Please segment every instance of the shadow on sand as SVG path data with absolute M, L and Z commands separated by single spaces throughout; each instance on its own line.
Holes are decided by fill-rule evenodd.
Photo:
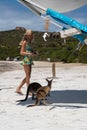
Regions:
M 52 106 L 51 110 L 52 109 L 56 107 L 60 107 L 75 108 L 87 108 L 87 91 L 85 90 L 58 90 L 60 91 L 56 90 L 55 91 L 51 91 L 50 95 L 52 96 L 48 97 L 46 98 L 48 98 L 48 102 L 51 102 L 51 104 L 48 104 Z M 16 105 L 27 105 L 35 103 L 35 100 L 32 100 L 30 96 L 27 101 L 23 102 L 20 102 Z M 85 104 L 85 106 L 82 106 L 82 104 Z M 61 106 L 60 104 L 61 102 Z
M 54 103 L 76 103 L 87 104 L 87 91 L 85 90 L 62 90 L 58 91 L 51 91 L 51 102 Z

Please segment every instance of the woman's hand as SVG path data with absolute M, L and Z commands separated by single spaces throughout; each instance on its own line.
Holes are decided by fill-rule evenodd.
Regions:
M 35 55 L 38 55 L 38 52 L 36 51 L 32 53 Z
M 33 53 L 29 52 L 28 53 L 27 55 L 29 56 L 33 56 Z

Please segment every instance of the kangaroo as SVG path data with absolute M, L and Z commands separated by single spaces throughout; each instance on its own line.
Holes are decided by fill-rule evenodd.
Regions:
M 39 88 L 36 93 L 36 100 L 35 104 L 27 106 L 28 107 L 30 107 L 37 106 L 42 99 L 45 106 L 47 104 L 46 101 L 46 96 L 50 93 L 52 82 L 52 80 L 49 81 L 47 78 L 46 80 L 48 83 L 48 85 L 43 87 Z
M 35 99 L 36 92 L 40 87 L 41 89 L 42 85 L 36 82 L 33 82 L 32 84 L 31 82 L 27 88 L 26 95 L 25 99 L 19 100 L 16 101 L 18 102 L 22 101 L 20 102 L 25 101 L 28 99 L 29 92 L 30 93 L 31 91 L 32 95 L 32 100 Z

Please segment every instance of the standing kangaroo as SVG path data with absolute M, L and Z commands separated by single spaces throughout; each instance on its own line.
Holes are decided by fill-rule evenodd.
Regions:
M 52 83 L 52 80 L 49 81 L 47 78 L 46 80 L 48 83 L 48 85 L 43 87 L 39 88 L 36 93 L 36 100 L 35 104 L 27 106 L 28 107 L 30 107 L 37 106 L 42 99 L 45 106 L 47 104 L 46 101 L 46 96 L 50 94 L 51 87 Z
M 29 93 L 32 93 L 32 99 L 33 101 L 35 94 L 36 96 L 36 92 L 40 87 L 41 89 L 42 85 L 36 82 L 32 82 L 34 83 L 30 83 L 28 87 L 26 92 L 26 96 L 25 99 L 19 100 L 16 101 L 18 102 L 22 101 L 20 102 L 25 101 L 29 98 L 28 97 Z

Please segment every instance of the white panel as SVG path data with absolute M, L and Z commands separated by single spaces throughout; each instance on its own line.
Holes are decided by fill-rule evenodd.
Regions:
M 71 36 L 78 34 L 81 34 L 81 31 L 75 28 L 72 28 L 68 29 L 60 31 L 61 38 L 65 38 Z
M 22 1 L 32 2 L 36 3 L 36 4 L 41 6 L 42 7 L 48 9 L 46 8 L 50 8 L 56 11 L 61 12 L 65 12 L 73 10 L 82 6 L 86 4 L 87 4 L 87 0 L 18 0 L 20 1 L 24 2 Z

